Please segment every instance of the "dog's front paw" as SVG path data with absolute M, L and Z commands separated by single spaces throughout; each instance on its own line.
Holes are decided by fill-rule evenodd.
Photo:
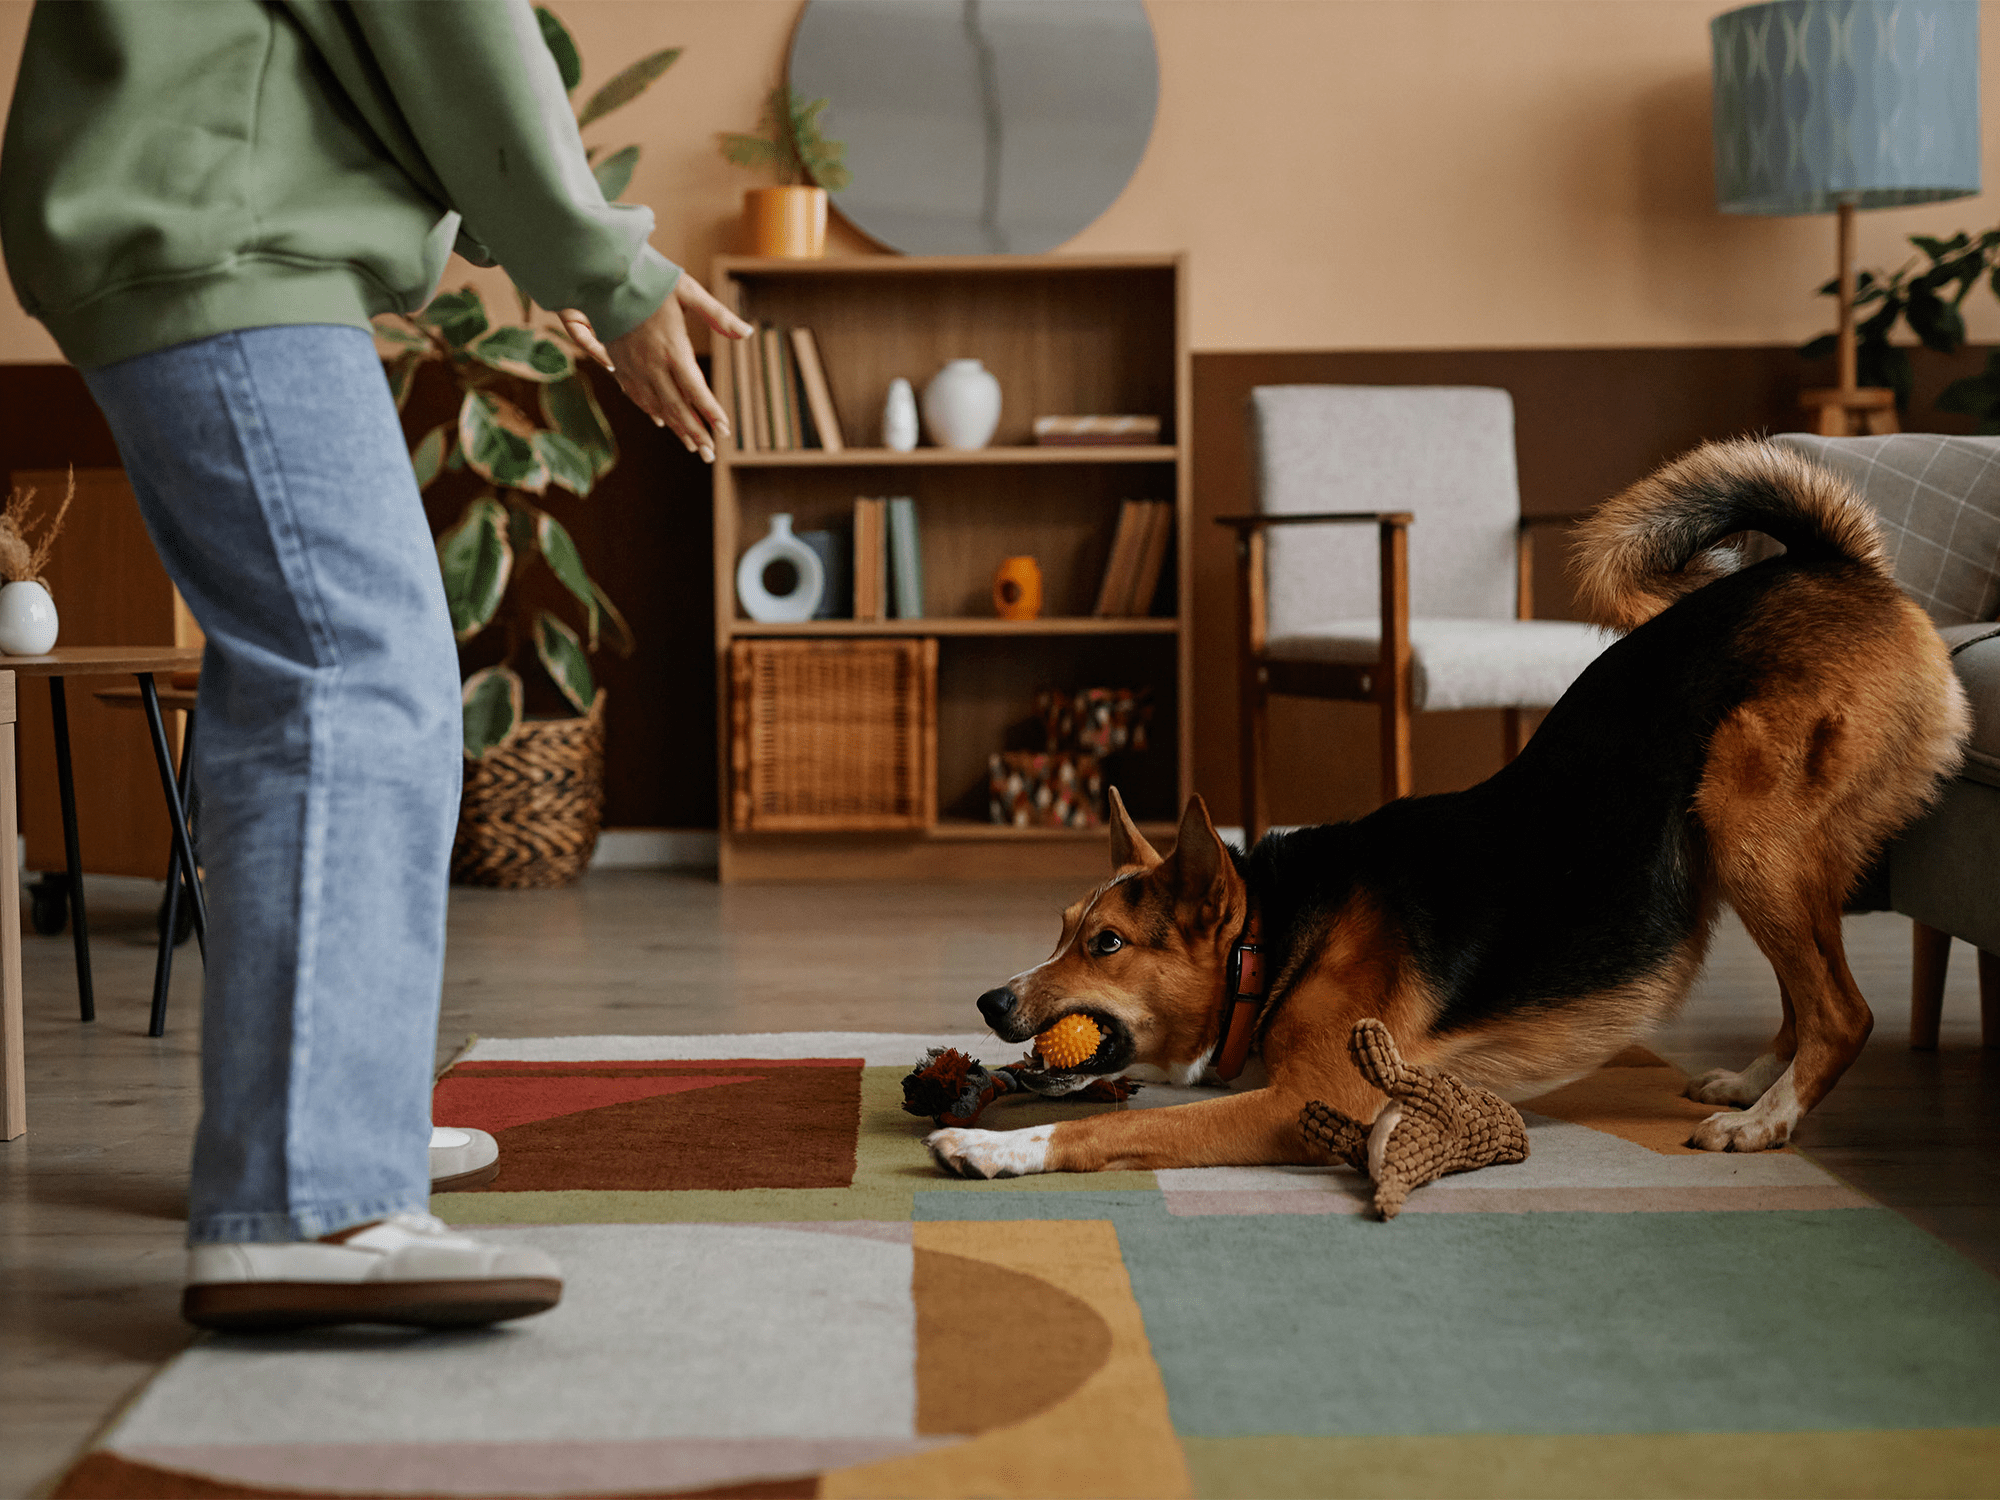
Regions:
M 1756 1103 L 1783 1072 L 1786 1065 L 1772 1054 L 1765 1054 L 1741 1071 L 1714 1069 L 1692 1080 L 1685 1090 L 1685 1096 L 1697 1102 L 1746 1108 Z
M 933 1158 L 944 1171 L 963 1177 L 986 1179 L 1034 1174 L 1046 1170 L 1048 1141 L 1055 1127 L 1047 1124 L 1036 1127 L 1006 1131 L 954 1128 L 940 1129 L 925 1139 Z
M 1747 1152 L 1760 1151 L 1783 1146 L 1789 1138 L 1790 1121 L 1752 1111 L 1747 1113 L 1721 1113 L 1708 1117 L 1697 1126 L 1688 1144 L 1701 1150 Z

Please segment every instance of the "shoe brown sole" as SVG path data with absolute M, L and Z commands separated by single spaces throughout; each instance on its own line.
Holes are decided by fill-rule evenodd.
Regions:
M 480 1187 L 495 1179 L 500 1171 L 500 1162 L 498 1158 L 484 1166 L 472 1171 L 443 1178 L 431 1179 L 430 1192 L 434 1194 L 444 1192 L 463 1191 Z
M 483 1325 L 527 1316 L 551 1309 L 561 1300 L 562 1282 L 556 1278 L 522 1277 L 366 1283 L 256 1282 L 196 1284 L 184 1288 L 182 1316 L 196 1326 L 219 1331 L 271 1331 L 369 1323 L 441 1328 Z

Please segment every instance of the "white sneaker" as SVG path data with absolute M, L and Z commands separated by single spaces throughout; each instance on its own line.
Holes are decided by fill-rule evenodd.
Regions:
M 399 1213 L 311 1241 L 198 1245 L 190 1249 L 182 1316 L 200 1327 L 232 1331 L 285 1329 L 352 1323 L 383 1323 L 438 1327 L 489 1324 L 545 1311 L 559 1302 L 563 1286 L 558 1265 L 540 1250 L 489 1245 L 453 1231 L 429 1214 Z
M 466 1127 L 433 1127 L 429 1149 L 430 1190 L 434 1193 L 466 1190 L 482 1186 L 494 1179 L 500 1171 L 498 1144 L 488 1132 Z

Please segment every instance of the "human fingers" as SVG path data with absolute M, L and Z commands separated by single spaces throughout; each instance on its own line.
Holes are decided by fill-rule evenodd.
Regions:
M 583 312 L 574 308 L 560 310 L 557 315 L 565 330 L 573 341 L 607 371 L 616 372 L 616 367 L 604 345 L 596 336 L 593 325 Z
M 740 339 L 749 337 L 755 331 L 752 325 L 719 301 L 693 278 L 684 272 L 675 287 L 675 300 L 699 314 L 711 329 L 728 337 Z

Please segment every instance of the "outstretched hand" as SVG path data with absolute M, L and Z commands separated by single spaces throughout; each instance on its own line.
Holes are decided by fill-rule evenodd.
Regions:
M 588 317 L 576 309 L 562 309 L 557 316 L 577 345 L 613 375 L 629 398 L 659 425 L 671 428 L 691 452 L 699 452 L 705 462 L 714 462 L 716 434 L 730 432 L 728 419 L 697 365 L 687 326 L 687 312 L 693 311 L 719 336 L 738 339 L 749 337 L 754 328 L 723 305 L 684 271 L 671 294 L 647 320 L 606 346 L 597 337 Z

